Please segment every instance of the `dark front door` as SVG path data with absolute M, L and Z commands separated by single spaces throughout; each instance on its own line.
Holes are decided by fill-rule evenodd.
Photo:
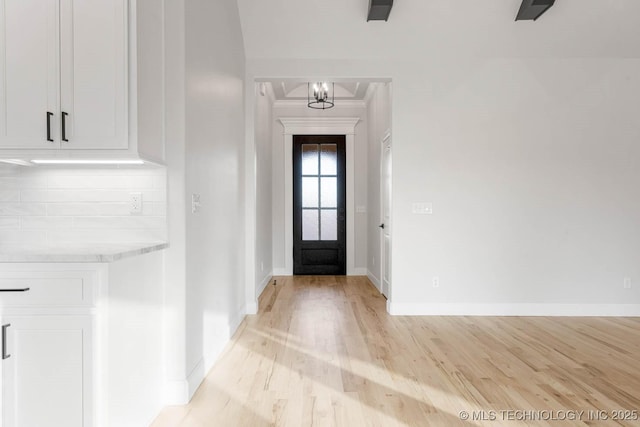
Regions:
M 293 136 L 294 244 L 294 274 L 306 275 L 346 275 L 346 196 L 345 135 L 327 135 L 313 136 Z

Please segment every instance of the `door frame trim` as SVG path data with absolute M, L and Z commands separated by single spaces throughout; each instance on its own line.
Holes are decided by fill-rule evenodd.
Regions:
M 347 214 L 346 225 L 347 229 L 346 242 L 346 271 L 348 276 L 358 274 L 355 270 L 355 126 L 361 119 L 357 117 L 282 117 L 278 119 L 284 127 L 284 164 L 285 204 L 284 208 L 285 226 L 285 275 L 293 275 L 293 135 L 345 135 L 346 165 L 346 204 Z
M 379 173 L 380 195 L 380 219 L 383 224 L 391 230 L 389 233 L 389 251 L 391 251 L 393 224 L 392 226 L 391 211 L 391 204 L 389 207 L 389 219 L 388 224 L 385 220 L 384 215 L 384 200 L 385 192 L 384 171 L 384 155 L 387 144 L 393 149 L 392 141 L 391 130 L 387 128 L 380 142 L 380 156 Z M 384 230 L 381 230 L 379 244 L 380 254 L 380 292 L 382 292 L 384 288 L 385 272 L 385 259 L 386 253 L 384 249 Z M 386 292 L 390 295 L 385 295 L 387 301 L 391 301 L 391 288 L 392 288 L 390 271 L 392 267 L 391 253 L 389 253 L 389 288 Z M 394 197 L 392 193 L 390 197 Z

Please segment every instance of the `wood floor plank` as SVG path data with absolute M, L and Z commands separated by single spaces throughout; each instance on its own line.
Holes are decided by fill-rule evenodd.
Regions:
M 386 301 L 365 277 L 321 276 L 276 277 L 276 286 L 268 285 L 260 299 L 260 309 L 257 315 L 247 317 L 188 406 L 166 408 L 151 427 L 268 426 L 342 426 L 347 427 L 434 426 L 640 426 L 639 420 L 588 419 L 590 412 L 621 410 L 640 411 L 640 318 L 464 317 L 431 317 L 389 316 L 386 312 Z M 585 411 L 580 418 L 567 421 L 545 419 L 541 411 L 556 415 L 570 411 Z M 461 419 L 460 411 L 468 411 L 470 419 Z

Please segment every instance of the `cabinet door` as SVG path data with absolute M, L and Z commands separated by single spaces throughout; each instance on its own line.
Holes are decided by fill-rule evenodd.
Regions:
M 59 98 L 59 39 L 58 0 L 0 0 L 0 148 L 10 148 L 14 149 L 35 148 L 39 149 L 58 148 L 57 142 Z M 51 113 L 49 131 L 52 141 L 47 141 L 47 112 Z
M 128 102 L 127 41 L 128 13 L 126 0 L 60 0 L 61 70 L 61 115 L 64 115 L 64 129 L 61 147 L 69 149 L 126 149 L 128 145 Z
M 2 409 L 3 427 L 87 427 L 91 425 L 91 407 L 92 391 L 91 372 L 92 366 L 91 341 L 91 321 L 89 316 L 4 316 L 2 325 L 11 325 L 6 328 L 6 345 L 3 352 L 10 357 L 2 360 Z

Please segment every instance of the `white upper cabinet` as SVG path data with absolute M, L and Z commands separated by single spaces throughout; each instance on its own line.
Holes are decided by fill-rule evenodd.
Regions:
M 0 84 L 2 85 L 0 95 L 0 148 L 55 148 L 53 140 L 58 130 L 56 118 L 59 107 L 59 21 L 57 17 L 59 13 L 58 0 L 0 0 L 0 41 Z M 47 141 L 48 134 L 51 141 Z
M 126 0 L 60 0 L 60 121 L 61 125 L 60 138 L 62 148 L 110 149 L 127 148 L 128 143 L 127 124 L 127 47 L 126 33 L 127 19 Z
M 141 158 L 161 163 L 164 157 L 163 124 L 163 16 L 162 1 L 152 0 L 0 0 L 0 158 Z
M 4 82 L 1 98 L 2 115 L 0 142 L 1 148 L 24 149 L 126 149 L 128 145 L 127 118 L 127 0 L 0 0 L 2 27 L 0 81 Z

